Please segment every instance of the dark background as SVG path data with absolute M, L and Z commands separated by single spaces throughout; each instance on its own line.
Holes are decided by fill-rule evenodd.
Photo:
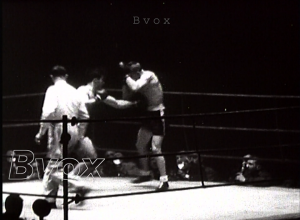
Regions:
M 81 75 L 89 65 L 102 65 L 112 70 L 116 67 L 120 60 L 138 60 L 143 64 L 145 69 L 150 69 L 159 73 L 162 82 L 166 91 L 182 91 L 269 94 L 299 94 L 299 1 L 230 1 L 190 1 L 186 2 L 180 1 L 135 1 L 67 1 L 63 3 L 59 1 L 2 1 L 3 39 L 3 95 L 44 91 L 50 82 L 46 74 L 52 66 L 58 63 L 67 67 L 75 84 L 80 84 Z M 115 71 L 110 71 L 110 86 L 117 88 L 121 87 L 114 79 Z M 140 24 L 134 25 L 133 16 L 139 16 Z M 152 22 L 154 18 L 161 18 L 160 24 L 156 25 Z M 163 18 L 170 18 L 170 25 L 164 24 Z M 142 18 L 150 18 L 149 24 L 145 24 Z
M 270 95 L 288 95 L 299 96 L 299 1 L 288 1 L 128 1 L 2 1 L 2 60 L 3 120 L 21 120 L 40 119 L 43 96 L 20 98 L 5 98 L 10 95 L 45 92 L 51 83 L 48 73 L 52 66 L 57 64 L 64 65 L 70 74 L 69 82 L 77 87 L 86 83 L 84 73 L 89 66 L 104 66 L 108 71 L 107 88 L 120 89 L 122 84 L 117 62 L 135 60 L 141 62 L 143 68 L 152 70 L 159 76 L 165 91 L 211 93 L 249 94 Z M 166 151 L 192 150 L 200 146 L 203 149 L 238 147 L 251 147 L 299 143 L 299 133 L 249 132 L 243 131 L 197 130 L 196 145 L 192 129 L 170 128 L 164 144 Z M 295 106 L 299 105 L 299 99 L 247 98 L 207 96 L 173 95 L 165 93 L 165 102 L 168 114 L 182 114 L 233 111 L 251 109 Z M 299 130 L 299 109 L 293 110 L 211 117 L 202 117 L 196 121 L 198 125 Z M 95 143 L 102 148 L 114 148 L 133 149 L 138 125 L 108 125 L 104 128 L 99 125 L 91 125 L 91 134 Z M 38 148 L 34 145 L 33 138 L 38 130 L 38 126 L 3 128 L 3 150 L 12 149 L 33 149 L 44 152 L 46 148 Z M 285 157 L 299 160 L 299 148 L 295 147 L 281 150 L 264 151 L 246 150 L 235 154 L 241 156 L 251 152 L 260 156 L 280 158 L 283 152 Z M 136 115 L 133 110 L 121 111 L 102 105 L 94 113 L 94 117 L 99 118 Z M 170 119 L 168 124 L 193 124 L 189 120 Z M 135 25 L 133 16 L 138 16 L 140 23 Z M 152 22 L 154 18 L 160 18 L 160 23 L 156 25 Z M 115 97 L 120 98 L 120 92 L 112 92 Z M 164 18 L 169 18 L 170 24 L 164 24 Z M 143 18 L 151 18 L 146 25 Z

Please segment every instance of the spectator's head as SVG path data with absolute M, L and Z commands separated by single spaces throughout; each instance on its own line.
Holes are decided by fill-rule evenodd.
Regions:
M 49 202 L 43 199 L 37 199 L 37 201 L 36 199 L 32 205 L 32 209 L 36 215 L 37 215 L 41 218 L 39 219 L 43 219 L 43 217 L 48 216 L 51 211 L 51 206 Z
M 106 151 L 105 154 L 105 158 L 120 158 L 125 156 L 120 152 L 110 151 Z M 115 165 L 119 165 L 124 161 L 121 159 L 115 159 L 113 160 L 109 160 L 110 163 Z
M 259 162 L 258 163 L 258 158 L 256 156 L 248 154 L 243 157 L 243 161 L 242 165 L 244 169 L 250 171 L 250 172 L 260 170 L 261 168 L 261 166 Z
M 103 166 L 102 165 L 104 175 L 113 176 L 119 176 L 121 171 L 119 170 L 122 168 L 123 164 L 123 160 L 118 158 L 124 157 L 123 156 L 123 154 L 119 152 L 111 151 L 106 151 L 105 154 L 105 158 L 107 158 L 107 160 L 105 160 Z
M 186 155 L 188 156 L 191 163 L 197 164 L 199 162 L 198 159 L 199 161 L 198 154 L 197 153 L 193 153 L 193 154 Z
M 106 151 L 105 154 L 105 158 L 113 158 L 115 154 L 115 152 L 113 151 Z
M 188 156 L 186 155 L 177 155 L 176 157 L 176 161 L 178 169 L 181 170 L 188 170 L 191 166 L 191 162 Z
M 116 166 L 118 166 L 122 164 L 123 160 L 121 159 L 114 159 L 113 162 Z M 122 153 L 118 152 L 117 151 L 114 155 L 115 158 L 119 158 L 124 157 Z
M 8 150 L 6 154 L 7 158 L 7 161 L 11 163 L 15 163 L 16 161 L 15 155 L 16 156 L 14 151 L 10 150 L 9 151 Z
M 6 198 L 5 205 L 6 213 L 10 215 L 10 216 L 19 217 L 22 211 L 23 207 L 23 200 L 20 196 L 15 194 L 11 194 Z

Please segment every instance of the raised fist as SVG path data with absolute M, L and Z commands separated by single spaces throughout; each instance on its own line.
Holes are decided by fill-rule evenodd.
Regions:
M 96 95 L 96 99 L 103 100 L 105 100 L 107 98 L 108 94 L 108 92 L 104 89 L 100 90 L 97 90 Z

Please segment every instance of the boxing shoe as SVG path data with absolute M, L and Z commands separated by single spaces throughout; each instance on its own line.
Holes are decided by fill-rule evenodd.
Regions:
M 76 193 L 75 200 L 74 200 L 76 205 L 78 206 L 82 206 L 84 203 L 84 199 L 83 199 L 86 195 L 88 193 L 92 190 L 91 189 L 86 187 L 81 187 L 76 189 Z
M 69 193 L 75 193 L 75 197 L 68 201 L 68 205 L 69 204 L 74 202 L 76 206 L 83 206 L 84 204 L 84 198 L 86 195 L 88 193 L 93 190 L 90 188 L 88 188 L 84 186 L 76 186 L 78 187 L 74 187 L 71 191 L 70 189 Z M 64 206 L 64 203 L 61 205 Z
M 53 209 L 57 209 L 56 202 L 49 202 L 50 208 Z
M 160 182 L 160 184 L 156 189 L 156 191 L 164 191 L 168 190 L 169 186 L 168 182 Z

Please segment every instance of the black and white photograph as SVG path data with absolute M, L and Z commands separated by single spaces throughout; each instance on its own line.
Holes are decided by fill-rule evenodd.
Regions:
M 88 0 L 84 1 L 2 0 L 2 218 L 9 220 L 82 220 L 114 219 L 135 220 L 139 219 L 176 220 L 275 220 L 300 218 L 300 103 L 299 40 L 300 2 L 295 0 L 228 1 L 214 0 L 188 1 L 172 0 L 146 1 Z

